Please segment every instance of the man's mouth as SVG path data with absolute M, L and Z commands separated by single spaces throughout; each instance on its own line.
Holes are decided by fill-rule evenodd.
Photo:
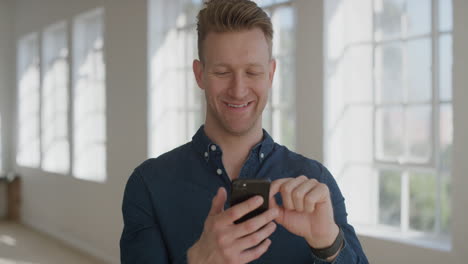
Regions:
M 249 103 L 239 104 L 241 105 L 236 104 L 232 104 L 228 103 L 226 104 L 230 107 L 237 108 L 242 108 L 248 106 Z
M 253 101 L 249 101 L 251 102 L 247 102 L 242 104 L 232 103 L 224 102 L 227 107 L 234 110 L 238 110 L 245 109 L 249 107 Z

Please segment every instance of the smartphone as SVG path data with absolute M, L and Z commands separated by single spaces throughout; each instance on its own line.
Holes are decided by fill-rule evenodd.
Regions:
M 232 181 L 230 201 L 230 207 L 243 202 L 257 195 L 262 196 L 263 198 L 263 204 L 258 208 L 245 215 L 239 219 L 234 222 L 236 224 L 241 223 L 258 215 L 268 210 L 269 206 L 269 202 L 270 180 L 262 179 L 236 179 Z

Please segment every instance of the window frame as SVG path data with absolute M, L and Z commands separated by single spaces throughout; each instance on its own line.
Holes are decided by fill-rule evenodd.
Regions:
M 409 173 L 413 172 L 428 171 L 436 176 L 435 224 L 434 231 L 426 234 L 432 233 L 443 236 L 440 232 L 441 204 L 441 180 L 443 173 L 440 168 L 439 156 L 440 152 L 439 145 L 440 108 L 442 104 L 449 104 L 453 107 L 452 100 L 445 101 L 440 99 L 439 80 L 439 50 L 439 46 L 440 36 L 444 34 L 452 36 L 453 30 L 439 31 L 439 0 L 428 1 L 431 7 L 431 24 L 429 33 L 410 37 L 403 36 L 382 40 L 376 40 L 376 25 L 375 0 L 372 0 L 372 51 L 373 71 L 372 76 L 373 90 L 372 116 L 373 128 L 372 138 L 373 154 L 373 166 L 377 171 L 384 170 L 395 170 L 400 172 L 401 176 L 401 202 L 400 211 L 401 215 L 400 226 L 400 231 L 406 233 L 418 231 L 411 229 L 409 217 L 410 213 L 409 203 L 410 203 L 409 185 L 410 185 Z M 405 102 L 405 95 L 402 103 L 391 104 L 401 106 L 405 109 L 410 106 L 430 103 L 431 109 L 431 152 L 429 161 L 425 163 L 405 162 L 396 162 L 381 160 L 377 158 L 377 133 L 376 129 L 377 119 L 377 109 L 383 105 L 378 103 L 378 99 L 376 93 L 377 88 L 376 67 L 376 50 L 379 45 L 395 42 L 400 42 L 404 46 L 410 40 L 429 38 L 431 43 L 431 101 L 423 103 L 411 103 Z M 379 191 L 379 182 L 380 178 L 377 172 L 377 180 L 375 188 Z M 374 213 L 378 215 L 380 209 L 377 202 L 377 209 Z M 376 200 L 380 199 L 377 192 Z M 405 141 L 408 139 L 404 136 Z M 378 221 L 376 224 L 380 225 Z M 406 85 L 403 86 L 407 89 Z

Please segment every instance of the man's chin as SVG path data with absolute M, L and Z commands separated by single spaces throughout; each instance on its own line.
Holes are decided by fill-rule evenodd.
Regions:
M 254 130 L 255 126 L 255 124 L 248 124 L 242 123 L 244 124 L 226 124 L 224 127 L 226 131 L 227 132 L 232 135 L 239 136 L 243 136 L 248 134 Z

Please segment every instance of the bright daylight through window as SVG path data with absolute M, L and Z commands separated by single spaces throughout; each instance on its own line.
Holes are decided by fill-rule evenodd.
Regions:
M 38 36 L 35 32 L 21 38 L 18 43 L 17 68 L 17 76 L 18 124 L 17 151 L 16 160 L 19 166 L 33 167 L 38 168 L 40 163 L 40 118 L 39 114 L 40 104 L 40 73 Z
M 104 14 L 103 9 L 96 9 L 80 15 L 74 20 L 73 49 L 74 64 L 73 85 L 73 156 L 73 175 L 80 179 L 89 180 L 99 182 L 104 182 L 107 176 L 106 159 L 106 93 L 105 76 L 104 43 Z
M 44 31 L 43 36 L 42 54 L 43 62 L 43 76 L 41 107 L 42 109 L 41 114 L 42 116 L 41 121 L 42 163 L 41 165 L 44 171 L 68 174 L 70 168 L 69 147 L 68 118 L 69 109 L 68 104 L 69 85 L 68 84 L 69 69 L 68 62 L 68 47 L 66 23 L 62 22 L 50 26 Z
M 333 0 L 326 2 L 326 78 L 326 163 L 337 179 L 345 195 L 351 222 L 357 224 L 357 231 L 406 240 L 433 246 L 429 243 L 450 244 L 450 196 L 451 183 L 452 115 L 451 81 L 452 63 L 452 13 L 450 0 L 422 1 L 398 0 L 363 0 L 355 1 Z

